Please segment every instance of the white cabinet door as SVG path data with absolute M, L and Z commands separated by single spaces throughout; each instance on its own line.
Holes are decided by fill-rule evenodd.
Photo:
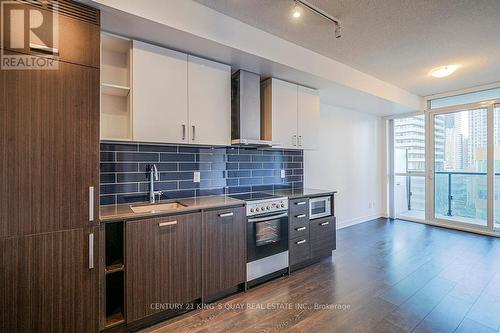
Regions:
M 187 143 L 188 129 L 187 65 L 187 55 L 182 53 L 133 40 L 132 71 L 133 137 L 134 141 L 170 143 Z
M 273 126 L 272 137 L 273 145 L 285 148 L 297 148 L 297 110 L 298 104 L 297 93 L 297 85 L 287 82 L 275 79 L 272 79 L 272 128 Z
M 318 91 L 310 88 L 299 86 L 298 89 L 298 144 L 299 148 L 308 149 L 318 149 L 319 139 L 320 115 L 320 100 Z
M 217 145 L 231 145 L 231 68 L 229 66 L 193 56 L 188 56 L 188 70 L 189 130 L 189 142 L 194 144 Z

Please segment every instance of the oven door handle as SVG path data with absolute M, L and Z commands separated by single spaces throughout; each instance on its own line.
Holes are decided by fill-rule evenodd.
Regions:
M 275 219 L 284 217 L 288 216 L 288 212 L 283 213 L 278 215 L 273 215 L 264 217 L 256 218 L 248 218 L 248 222 L 251 223 L 260 222 Z

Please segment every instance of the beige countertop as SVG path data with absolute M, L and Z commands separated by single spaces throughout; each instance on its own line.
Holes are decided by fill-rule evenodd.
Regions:
M 155 204 L 160 204 L 172 202 L 177 202 L 185 206 L 165 211 L 160 210 L 151 212 L 135 213 L 131 208 L 131 206 L 140 206 L 150 204 L 146 202 L 138 203 L 113 205 L 101 206 L 100 209 L 100 220 L 104 222 L 115 221 L 119 221 L 167 215 L 178 214 L 193 211 L 208 209 L 221 208 L 231 206 L 245 205 L 244 201 L 228 197 L 229 196 L 209 196 L 205 197 L 160 201 Z

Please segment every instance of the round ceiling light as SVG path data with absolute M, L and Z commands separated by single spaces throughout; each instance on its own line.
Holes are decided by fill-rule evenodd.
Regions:
M 458 67 L 457 65 L 446 65 L 448 66 L 444 66 L 433 69 L 430 73 L 433 77 L 440 78 L 446 77 L 450 75 L 454 72 L 455 72 Z

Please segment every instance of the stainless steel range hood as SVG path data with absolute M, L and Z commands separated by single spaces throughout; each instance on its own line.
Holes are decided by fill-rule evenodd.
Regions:
M 240 70 L 232 74 L 232 98 L 231 96 L 232 110 L 231 118 L 232 124 L 232 145 L 260 147 L 272 147 L 272 141 L 261 140 L 260 81 L 260 75 L 249 72 Z

